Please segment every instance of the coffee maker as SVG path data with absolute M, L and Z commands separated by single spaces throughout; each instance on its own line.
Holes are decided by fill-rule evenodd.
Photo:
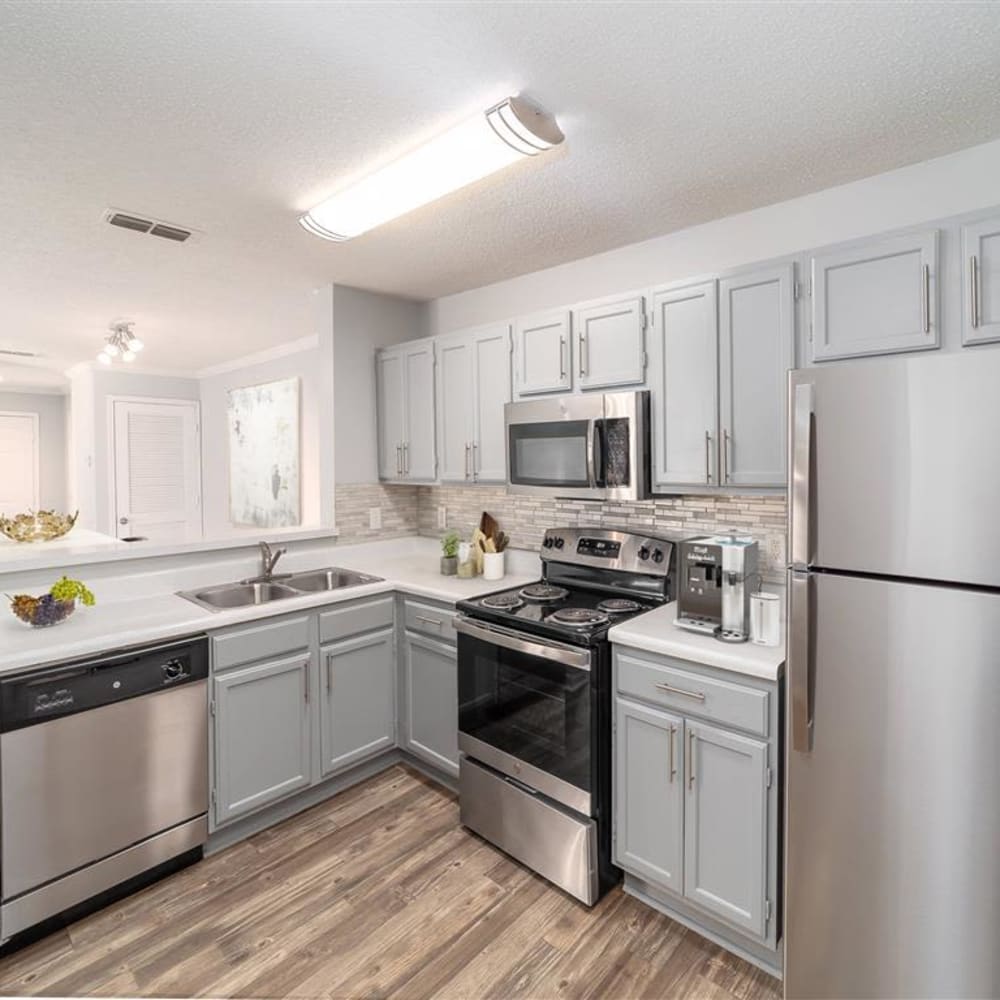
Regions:
M 678 607 L 676 625 L 681 628 L 714 636 L 722 641 L 743 642 L 749 638 L 749 612 L 751 592 L 759 587 L 760 577 L 758 570 L 758 543 L 751 538 L 734 534 L 697 537 L 681 541 L 679 553 Z

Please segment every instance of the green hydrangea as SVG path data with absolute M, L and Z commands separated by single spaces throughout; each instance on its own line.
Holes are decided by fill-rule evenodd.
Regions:
M 64 576 L 52 586 L 50 592 L 56 600 L 68 602 L 79 598 L 85 606 L 91 606 L 95 604 L 95 598 L 93 594 L 81 581 L 68 578 Z

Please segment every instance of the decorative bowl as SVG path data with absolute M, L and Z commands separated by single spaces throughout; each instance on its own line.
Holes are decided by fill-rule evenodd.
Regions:
M 26 595 L 17 595 L 11 599 L 11 610 L 22 621 L 35 628 L 48 627 L 64 621 L 75 611 L 76 600 L 58 600 L 49 593 L 37 598 Z
M 60 514 L 50 510 L 41 510 L 36 513 L 31 511 L 9 518 L 0 516 L 0 531 L 9 538 L 17 542 L 51 541 L 64 535 L 73 527 L 78 517 L 79 510 L 72 515 Z

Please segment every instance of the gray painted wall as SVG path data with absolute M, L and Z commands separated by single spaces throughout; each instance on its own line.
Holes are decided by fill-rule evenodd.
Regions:
M 377 482 L 377 433 L 374 355 L 376 348 L 427 336 L 426 304 L 339 285 L 333 285 L 335 474 L 337 484 L 372 483 Z
M 39 415 L 39 504 L 44 509 L 66 510 L 68 473 L 67 458 L 67 400 L 63 394 L 0 391 L 0 411 L 34 413 Z

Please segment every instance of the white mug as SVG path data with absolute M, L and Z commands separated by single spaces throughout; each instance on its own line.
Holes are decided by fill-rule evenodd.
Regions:
M 750 599 L 751 641 L 756 644 L 767 646 L 777 646 L 780 642 L 780 597 L 776 594 L 762 592 L 752 593 Z
M 503 578 L 505 574 L 505 552 L 485 552 L 483 555 L 483 578 L 486 580 L 499 580 Z

